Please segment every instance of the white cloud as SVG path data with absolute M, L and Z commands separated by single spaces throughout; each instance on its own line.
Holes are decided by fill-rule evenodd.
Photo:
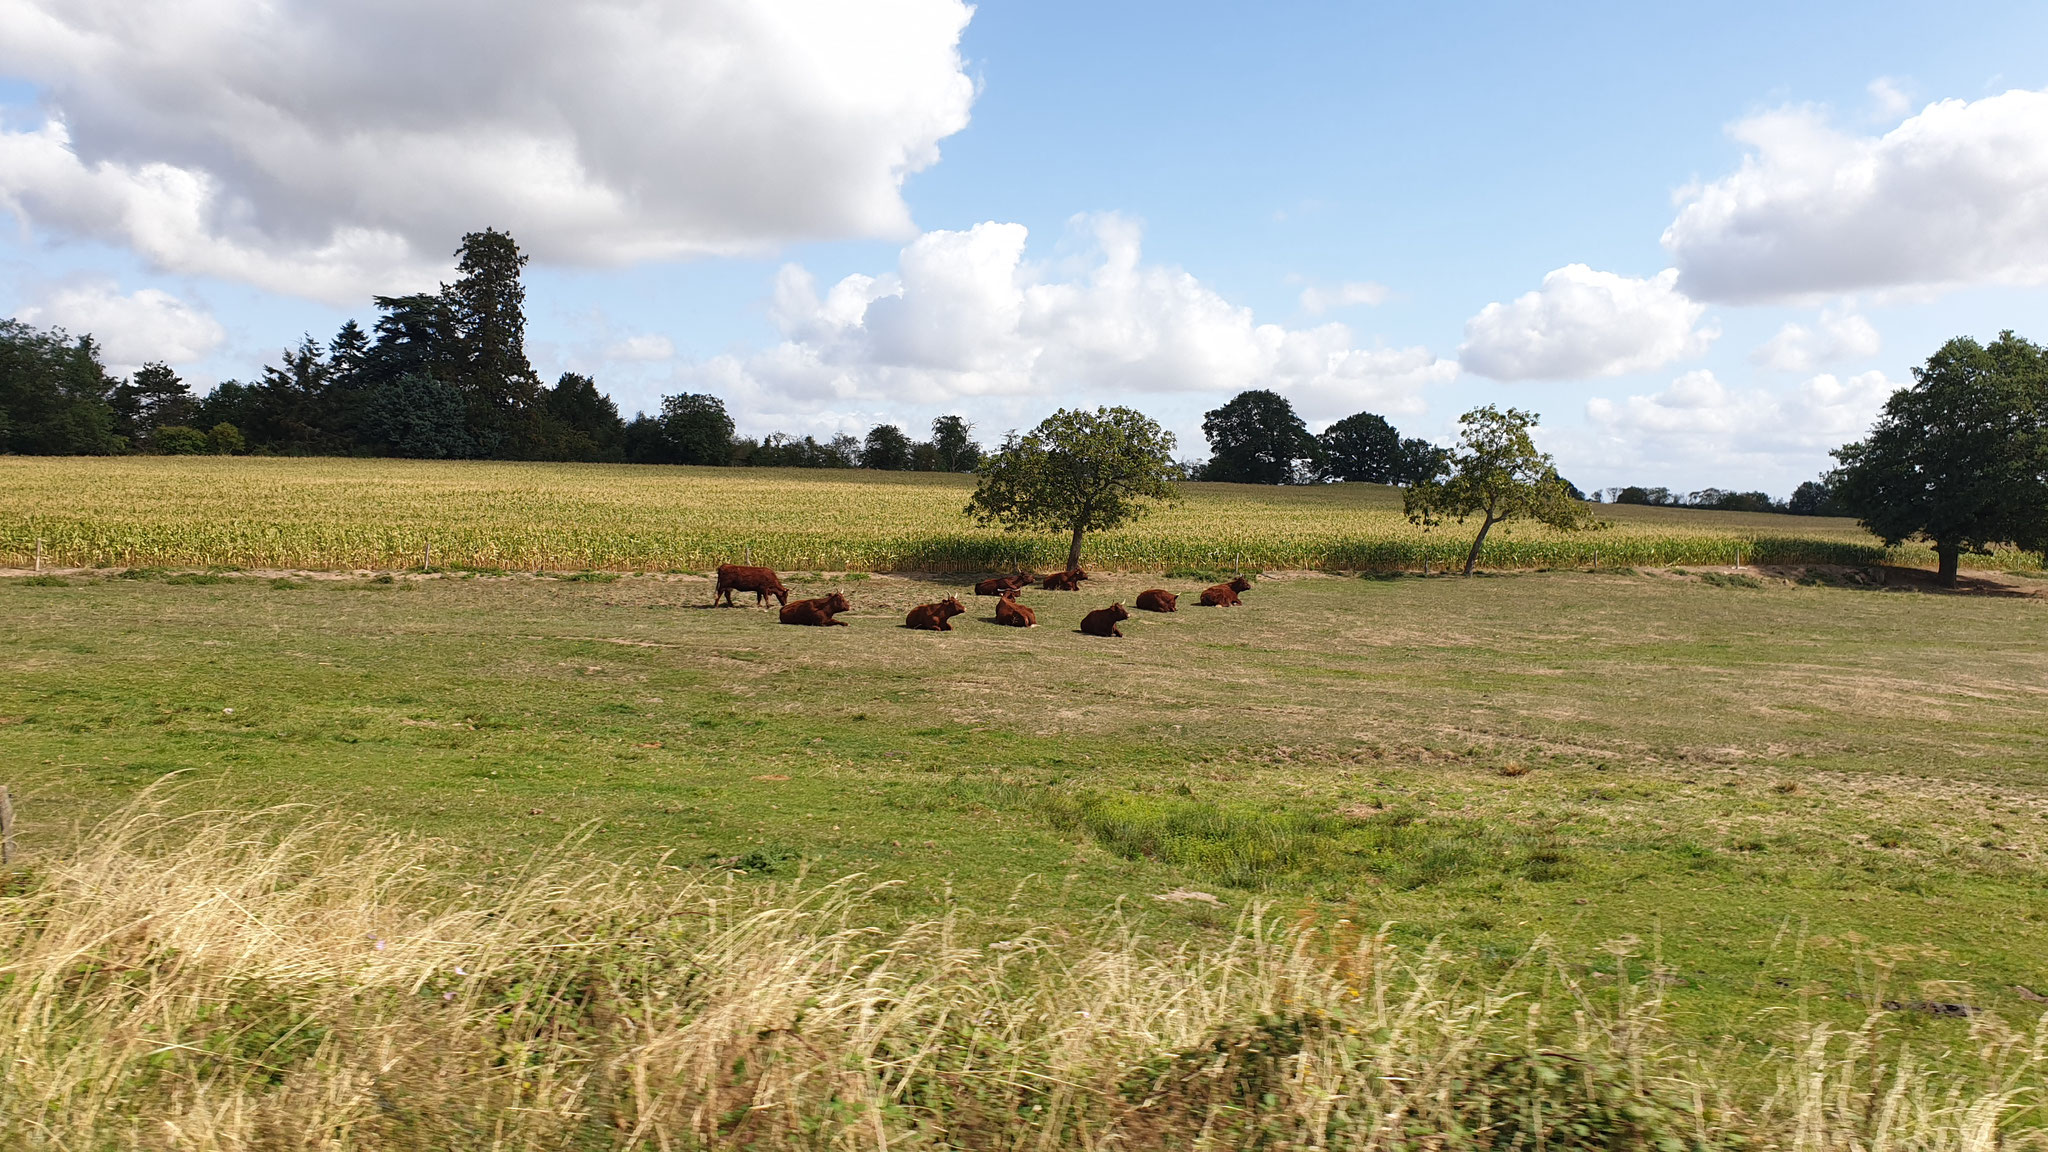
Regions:
M 1309 315 L 1320 316 L 1329 311 L 1358 306 L 1373 307 L 1382 303 L 1389 297 L 1389 290 L 1385 285 L 1374 282 L 1346 282 L 1331 288 L 1312 286 L 1304 289 L 1300 295 L 1301 306 Z
M 1308 420 L 1327 419 L 1369 408 L 1389 412 L 1418 412 L 1427 388 L 1454 379 L 1458 366 L 1419 348 L 1357 347 L 1350 328 L 1336 322 L 1298 330 L 1260 323 L 1183 270 L 1142 263 L 1139 227 L 1120 216 L 1097 216 L 1074 221 L 1082 252 L 1055 266 L 1026 260 L 1027 230 L 1021 224 L 988 222 L 964 231 L 929 231 L 904 248 L 893 273 L 847 276 L 822 294 L 808 270 L 787 265 L 777 279 L 769 315 L 786 337 L 779 346 L 750 356 L 722 356 L 687 368 L 680 376 L 688 386 L 725 395 L 756 420 L 827 411 L 844 415 L 946 405 L 965 396 L 1022 402 L 1097 403 L 1133 393 L 1221 395 L 1262 386 L 1287 393 Z
M 854 6 L 831 0 L 554 3 L 549 0 L 154 0 L 0 0 L 0 70 L 40 86 L 54 118 L 31 131 L 0 131 L 0 202 L 34 224 L 128 245 L 159 266 L 335 301 L 432 284 L 462 233 L 488 225 L 510 230 L 539 260 L 602 263 L 764 250 L 798 238 L 907 235 L 913 228 L 899 189 L 906 176 L 937 161 L 939 141 L 965 126 L 975 91 L 957 51 L 971 9 L 959 0 L 887 0 Z
M 23 322 L 44 327 L 60 327 L 75 335 L 91 334 L 100 346 L 104 362 L 115 375 L 125 375 L 146 362 L 161 361 L 175 365 L 200 361 L 225 341 L 225 331 L 211 314 L 156 288 L 123 295 L 115 284 L 100 282 L 57 289 L 38 304 L 21 310 L 18 316 Z
M 1911 99 L 1901 82 L 1894 77 L 1879 77 L 1868 84 L 1867 89 L 1875 115 L 1880 119 L 1892 120 L 1902 116 L 1912 108 Z
M 1680 287 L 1697 299 L 1721 302 L 1795 301 L 1832 293 L 1892 289 L 1939 289 L 1968 284 L 2037 284 L 2048 278 L 2048 92 L 2017 90 L 1972 102 L 1952 99 L 1930 105 L 1880 137 L 1855 136 L 1839 131 L 1815 108 L 1788 108 L 1752 117 L 1733 125 L 1732 134 L 1751 149 L 1735 173 L 1681 193 L 1681 208 L 1662 238 L 1680 270 Z
M 1828 451 L 1863 436 L 1886 399 L 1899 386 L 1875 370 L 1845 379 L 1828 374 L 1816 375 L 1795 386 L 1778 390 L 1728 388 L 1709 370 L 1684 373 L 1661 393 L 1589 400 L 1586 413 L 1598 446 L 1593 455 L 1602 469 L 1640 476 L 1635 482 L 1661 483 L 1660 476 L 1689 475 L 1726 486 L 1804 480 L 1828 465 Z
M 1547 273 L 1541 287 L 1506 304 L 1490 303 L 1468 322 L 1459 361 L 1466 370 L 1498 380 L 1559 379 L 1611 376 L 1650 369 L 1703 352 L 1719 334 L 1719 328 L 1698 326 L 1705 308 L 1676 290 L 1677 271 L 1667 270 L 1650 279 L 1635 279 L 1574 264 Z
M 667 336 L 656 334 L 639 334 L 615 341 L 604 349 L 604 358 L 608 360 L 639 362 L 657 362 L 672 359 L 675 354 L 673 342 Z
M 1823 309 L 1816 329 L 1789 321 L 1769 340 L 1751 353 L 1751 362 L 1767 369 L 1784 372 L 1809 372 L 1823 364 L 1844 360 L 1864 359 L 1876 355 L 1882 347 L 1881 337 L 1867 319 L 1853 312 L 1840 312 Z

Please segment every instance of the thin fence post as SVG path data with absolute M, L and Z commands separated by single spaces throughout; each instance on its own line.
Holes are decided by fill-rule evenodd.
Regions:
M 14 814 L 8 787 L 0 784 L 0 865 L 12 864 L 15 854 L 14 829 Z
M 36 572 L 41 573 L 43 566 L 43 558 L 44 554 L 43 537 L 38 535 L 36 539 L 36 544 L 34 566 Z

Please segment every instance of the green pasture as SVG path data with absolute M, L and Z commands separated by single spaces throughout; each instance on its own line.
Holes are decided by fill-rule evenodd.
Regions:
M 1190 592 L 1200 579 L 1116 575 L 1074 594 L 1028 593 L 1044 625 L 1028 632 L 994 627 L 983 599 L 945 635 L 898 628 L 908 606 L 965 589 L 957 579 L 796 573 L 797 595 L 848 591 L 850 629 L 789 629 L 755 608 L 711 609 L 708 583 L 684 576 L 287 578 L 143 571 L 0 580 L 0 780 L 13 788 L 26 853 L 62 853 L 78 828 L 175 772 L 182 807 L 302 804 L 459 844 L 472 882 L 511 875 L 532 852 L 573 838 L 584 852 L 778 876 L 860 873 L 897 881 L 878 914 L 909 919 L 954 901 L 985 937 L 1077 929 L 1120 904 L 1166 935 L 1216 935 L 1256 905 L 1333 926 L 1394 923 L 1399 940 L 1441 945 L 1473 965 L 1505 964 L 1541 935 L 1560 941 L 1596 980 L 1620 952 L 1669 964 L 1677 1020 L 1700 1035 L 1767 1043 L 1788 1011 L 1856 1019 L 1872 1002 L 1894 1001 L 1899 1028 L 1943 1034 L 1966 1026 L 1928 1006 L 1959 1004 L 2031 1020 L 2048 985 L 2048 606 L 2036 577 L 2010 577 L 2007 595 L 1937 595 L 1713 573 L 1555 572 L 1461 579 L 1283 574 L 1258 580 L 1244 607 L 1137 616 L 1120 642 L 1075 634 L 1081 613 L 1155 584 Z

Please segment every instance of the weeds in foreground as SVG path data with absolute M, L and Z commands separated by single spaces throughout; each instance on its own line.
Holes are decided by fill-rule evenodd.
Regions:
M 2026 1033 L 1985 1014 L 1968 1020 L 1969 1051 L 1935 1071 L 1871 1020 L 1855 1032 L 1791 1026 L 1785 1047 L 1762 1056 L 1679 1053 L 1663 1031 L 1660 975 L 1629 940 L 1613 945 L 1616 987 L 1592 992 L 1541 948 L 1495 984 L 1460 983 L 1446 958 L 1351 925 L 1279 927 L 1251 912 L 1224 946 L 1162 946 L 1114 914 L 1084 943 L 1034 933 L 976 948 L 962 943 L 958 912 L 887 935 L 865 925 L 862 881 L 763 883 L 561 859 L 490 877 L 450 851 L 283 813 L 171 815 L 149 795 L 61 859 L 46 861 L 0 895 L 0 1145 L 31 1148 L 749 1147 L 754 1148 L 1722 1148 L 1986 1150 L 2044 1147 L 2039 1093 L 2048 1065 L 2048 1022 Z

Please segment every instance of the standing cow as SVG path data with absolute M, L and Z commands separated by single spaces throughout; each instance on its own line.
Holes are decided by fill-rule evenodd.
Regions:
M 964 608 L 957 597 L 950 597 L 943 601 L 921 605 L 912 609 L 906 617 L 905 628 L 922 630 L 953 631 L 949 618 L 965 613 Z
M 1206 589 L 1201 593 L 1200 602 L 1203 606 L 1240 606 L 1241 602 L 1238 593 L 1250 590 L 1252 586 L 1249 580 L 1241 575 L 1226 584 L 1219 584 Z
M 714 607 L 722 598 L 727 606 L 733 606 L 733 592 L 738 591 L 750 591 L 757 595 L 757 606 L 765 604 L 767 597 L 773 594 L 781 606 L 787 606 L 789 591 L 772 568 L 729 565 L 720 565 L 716 572 L 717 582 L 714 597 Z
M 850 604 L 843 594 L 835 592 L 825 597 L 803 600 L 781 607 L 779 617 L 782 624 L 816 626 L 848 626 L 845 622 L 834 619 L 834 615 L 850 610 Z

